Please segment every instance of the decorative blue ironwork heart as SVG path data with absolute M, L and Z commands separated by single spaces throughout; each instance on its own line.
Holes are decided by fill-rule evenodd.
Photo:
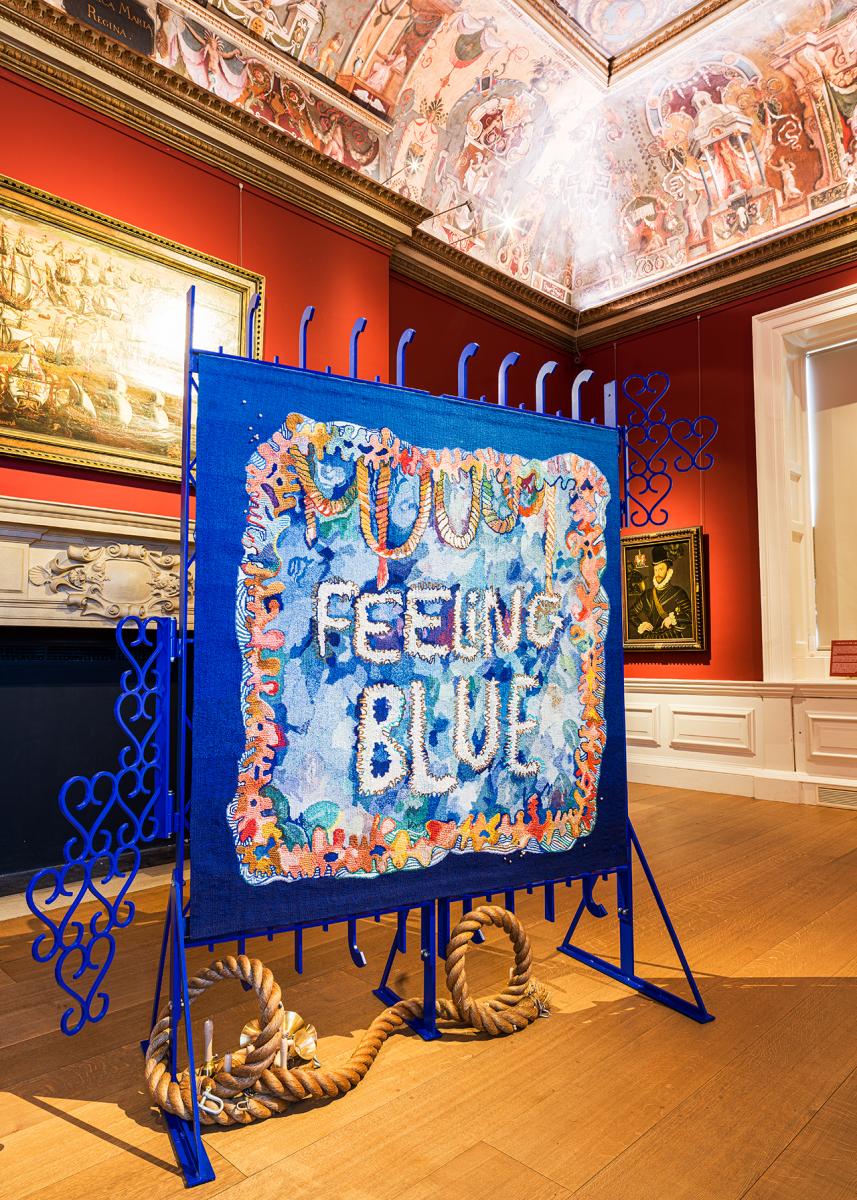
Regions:
M 58 805 L 75 832 L 64 845 L 64 863 L 41 870 L 30 880 L 26 895 L 29 908 L 47 929 L 34 939 L 32 954 L 38 962 L 53 962 L 56 981 L 74 1003 L 61 1015 L 61 1029 L 71 1036 L 87 1022 L 96 1023 L 106 1015 L 110 998 L 100 988 L 115 954 L 115 932 L 130 925 L 136 908 L 126 897 L 141 862 L 140 847 L 170 833 L 168 777 L 170 650 L 175 632 L 173 619 L 127 617 L 117 625 L 116 639 L 130 666 L 123 673 L 114 713 L 129 742 L 120 753 L 117 771 L 72 777 L 62 788 Z M 106 895 L 107 886 L 120 883 L 115 897 Z M 80 906 L 93 904 L 94 910 L 81 917 Z
M 670 379 L 665 373 L 657 371 L 644 375 L 630 375 L 622 382 L 622 393 L 628 417 L 621 429 L 623 458 L 624 494 L 622 504 L 622 522 L 626 527 L 663 526 L 669 521 L 669 511 L 665 503 L 673 488 L 673 472 L 685 473 L 691 470 L 706 471 L 713 467 L 714 457 L 707 449 L 718 432 L 718 422 L 708 415 L 670 420 L 664 400 L 671 386 Z

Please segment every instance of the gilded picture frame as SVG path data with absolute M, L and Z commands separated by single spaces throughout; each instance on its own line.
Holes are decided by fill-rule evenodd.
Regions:
M 632 535 L 622 536 L 623 619 L 623 644 L 626 652 L 669 654 L 680 652 L 703 652 L 708 650 L 707 610 L 705 583 L 703 529 L 697 526 Z
M 171 481 L 180 479 L 181 439 L 187 290 L 196 285 L 194 347 L 243 354 L 247 318 L 252 295 L 263 292 L 264 277 L 255 273 L 0 175 L 0 454 Z M 255 323 L 254 357 L 261 353 L 261 312 Z

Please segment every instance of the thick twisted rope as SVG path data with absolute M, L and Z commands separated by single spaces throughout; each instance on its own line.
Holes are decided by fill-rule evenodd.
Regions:
M 549 595 L 554 592 L 553 581 L 554 569 L 556 558 L 557 527 L 556 508 L 556 485 L 545 484 L 544 488 L 545 500 L 544 506 L 545 516 L 545 540 L 544 544 L 545 558 L 546 582 L 545 590 Z
M 146 1057 L 146 1084 L 152 1100 L 160 1108 L 188 1121 L 192 1119 L 194 1086 L 200 1099 L 200 1118 L 203 1124 L 248 1124 L 286 1111 L 290 1104 L 341 1097 L 358 1084 L 366 1074 L 387 1038 L 407 1022 L 424 1016 L 423 1001 L 417 997 L 400 1001 L 375 1018 L 344 1065 L 334 1068 L 303 1066 L 286 1069 L 276 1064 L 282 1041 L 282 993 L 271 972 L 260 961 L 241 956 L 219 960 L 188 982 L 190 1002 L 221 980 L 234 978 L 254 988 L 260 1004 L 260 1031 L 253 1046 L 234 1052 L 229 1073 L 217 1062 L 212 1074 L 192 1079 L 186 1070 L 174 1081 L 170 1075 L 170 1013 L 168 1004 L 153 1029 Z M 446 976 L 452 999 L 437 999 L 435 1006 L 436 1017 L 464 1024 L 491 1036 L 508 1035 L 522 1029 L 549 1011 L 547 993 L 531 976 L 532 954 L 528 938 L 516 915 L 500 907 L 485 905 L 465 915 L 454 929 L 447 949 Z M 505 990 L 489 999 L 472 999 L 466 980 L 465 955 L 472 938 L 481 927 L 493 924 L 503 929 L 511 939 L 516 962 Z

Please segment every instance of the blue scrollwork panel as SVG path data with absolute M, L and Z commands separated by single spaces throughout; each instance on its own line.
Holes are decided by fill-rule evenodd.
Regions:
M 175 636 L 173 619 L 127 617 L 117 625 L 116 640 L 128 664 L 121 677 L 119 695 L 114 706 L 115 719 L 128 739 L 115 770 L 70 778 L 60 790 L 59 805 L 73 832 L 64 846 L 63 863 L 40 870 L 29 883 L 26 894 L 29 907 L 45 928 L 36 937 L 31 950 L 36 961 L 53 964 L 56 982 L 73 1002 L 61 1017 L 60 1026 L 65 1035 L 76 1034 L 86 1022 L 99 1022 L 107 1013 L 110 998 L 102 986 L 115 953 L 115 932 L 130 925 L 136 908 L 127 895 L 140 866 L 142 847 L 173 832 L 172 798 L 169 787 L 170 668 Z
M 623 380 L 622 387 L 626 420 L 622 428 L 624 471 L 623 525 L 627 527 L 662 526 L 670 519 L 666 501 L 674 486 L 674 473 L 684 473 L 694 470 L 705 472 L 714 465 L 714 456 L 708 449 L 718 430 L 718 422 L 712 417 L 701 414 L 694 418 L 670 419 L 664 401 L 670 387 L 670 378 L 664 372 L 653 372 L 646 375 L 632 375 Z

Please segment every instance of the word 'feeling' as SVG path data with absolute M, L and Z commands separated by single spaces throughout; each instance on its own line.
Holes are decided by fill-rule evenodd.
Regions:
M 505 611 L 496 588 L 470 589 L 421 581 L 401 591 L 362 592 L 355 582 L 332 579 L 319 583 L 315 599 L 313 636 L 319 655 L 324 661 L 340 646 L 342 635 L 349 634 L 353 654 L 366 663 L 389 667 L 406 657 L 429 664 L 444 661 L 467 663 L 517 651 L 524 639 L 537 651 L 549 650 L 562 628 L 559 594 L 539 591 L 526 600 L 523 586 L 514 588 Z M 356 757 L 358 789 L 364 795 L 380 795 L 406 782 L 415 796 L 447 795 L 459 782 L 453 773 L 435 774 L 429 763 L 425 737 L 427 724 L 425 683 L 413 678 L 406 688 L 387 681 L 366 685 L 359 694 Z M 477 750 L 470 732 L 470 678 L 461 676 L 454 681 L 453 750 L 457 759 L 479 774 L 488 770 L 501 751 L 501 698 L 499 681 L 484 679 L 484 735 Z M 522 673 L 513 675 L 509 684 L 505 716 L 505 765 L 514 777 L 524 779 L 538 775 L 539 761 L 522 759 L 521 739 L 535 730 L 537 722 L 523 715 L 526 696 L 542 687 L 540 677 Z M 407 750 L 391 735 L 407 714 Z

